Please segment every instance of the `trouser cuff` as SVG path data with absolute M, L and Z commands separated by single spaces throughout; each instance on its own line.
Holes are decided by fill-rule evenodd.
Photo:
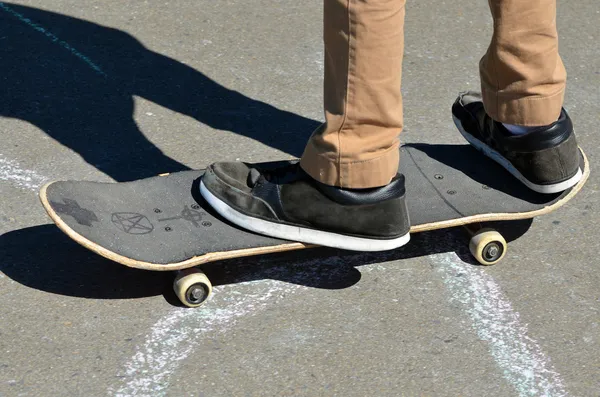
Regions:
M 334 158 L 333 159 L 318 149 L 311 140 L 308 144 L 302 157 L 300 164 L 304 171 L 308 173 L 311 177 L 325 184 L 344 188 L 353 189 L 373 188 L 387 185 L 398 172 L 399 162 L 399 144 L 396 144 L 381 155 L 374 158 L 351 162 L 344 162 Z
M 482 95 L 484 106 L 487 114 L 496 121 L 509 124 L 524 126 L 544 126 L 549 125 L 557 121 L 560 115 L 564 99 L 564 89 L 553 95 L 544 97 L 536 96 L 531 96 L 520 98 L 516 98 L 504 97 L 496 91 L 490 90 L 483 88 Z

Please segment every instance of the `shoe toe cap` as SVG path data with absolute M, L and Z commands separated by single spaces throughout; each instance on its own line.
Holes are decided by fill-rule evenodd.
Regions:
M 207 183 L 212 185 L 216 184 L 235 188 L 245 192 L 250 192 L 251 189 L 247 183 L 251 168 L 246 163 L 240 162 L 218 162 L 220 163 L 215 163 L 208 167 L 204 179 L 206 185 Z

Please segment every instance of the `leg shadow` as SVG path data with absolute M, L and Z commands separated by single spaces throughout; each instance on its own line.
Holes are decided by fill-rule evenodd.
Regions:
M 311 132 L 318 126 L 318 122 L 277 108 L 224 87 L 200 72 L 171 58 L 152 51 L 126 32 L 57 13 L 0 1 L 0 74 L 2 78 L 2 93 L 0 97 L 0 116 L 19 119 L 35 125 L 51 137 L 81 155 L 84 160 L 117 181 L 134 180 L 159 174 L 184 170 L 189 167 L 166 155 L 143 135 L 133 117 L 134 107 L 133 96 L 139 96 L 214 128 L 233 132 L 295 156 L 300 155 Z M 174 140 L 179 139 L 175 131 L 167 131 Z

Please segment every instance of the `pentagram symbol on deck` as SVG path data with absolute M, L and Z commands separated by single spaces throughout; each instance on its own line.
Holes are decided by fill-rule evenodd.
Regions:
M 149 233 L 153 231 L 154 227 L 147 217 L 143 215 L 136 213 L 130 213 L 122 212 L 120 213 L 113 213 L 111 219 L 112 223 L 119 229 L 124 232 L 129 234 L 140 235 Z
M 52 207 L 55 211 L 59 213 L 68 215 L 72 217 L 81 225 L 88 226 L 92 227 L 92 222 L 99 222 L 99 220 L 95 214 L 95 213 L 87 209 L 83 208 L 79 205 L 77 201 L 70 199 L 63 198 L 63 203 L 51 202 L 50 203 Z
M 185 205 L 184 208 L 181 212 L 179 216 L 172 217 L 168 218 L 159 219 L 160 222 L 181 219 L 190 222 L 196 227 L 198 227 L 201 225 L 202 217 L 205 214 L 199 211 L 192 209 Z

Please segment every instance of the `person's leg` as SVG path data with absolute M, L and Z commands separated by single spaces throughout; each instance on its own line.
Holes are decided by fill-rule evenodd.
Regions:
M 369 188 L 387 185 L 397 173 L 399 161 L 399 135 L 403 126 L 402 101 L 400 89 L 404 39 L 405 0 L 324 0 L 325 81 L 324 90 L 325 123 L 312 135 L 301 160 L 301 166 L 313 178 L 325 184 L 348 188 Z
M 220 215 L 239 226 L 263 234 L 284 239 L 354 250 L 373 251 L 393 249 L 409 242 L 410 223 L 405 198 L 405 177 L 398 173 L 399 161 L 399 134 L 402 129 L 402 103 L 400 91 L 403 45 L 404 0 L 324 0 L 325 82 L 325 104 L 326 122 L 311 137 L 300 163 L 258 165 L 239 163 L 215 163 L 208 168 L 201 183 L 201 194 Z
M 566 81 L 566 72 L 558 51 L 558 36 L 556 26 L 556 0 L 529 0 L 525 1 L 505 0 L 488 0 L 494 22 L 494 33 L 488 50 L 480 63 L 481 84 L 483 101 L 487 114 L 493 119 L 503 123 L 522 126 L 546 126 L 558 120 L 563 103 Z
M 500 164 L 531 189 L 541 193 L 556 193 L 574 186 L 582 177 L 579 153 L 571 119 L 562 108 L 566 81 L 566 72 L 558 52 L 558 37 L 556 27 L 556 0 L 489 0 L 494 23 L 494 33 L 488 50 L 480 63 L 482 93 L 462 93 L 452 107 L 456 125 L 463 136 L 474 146 Z

